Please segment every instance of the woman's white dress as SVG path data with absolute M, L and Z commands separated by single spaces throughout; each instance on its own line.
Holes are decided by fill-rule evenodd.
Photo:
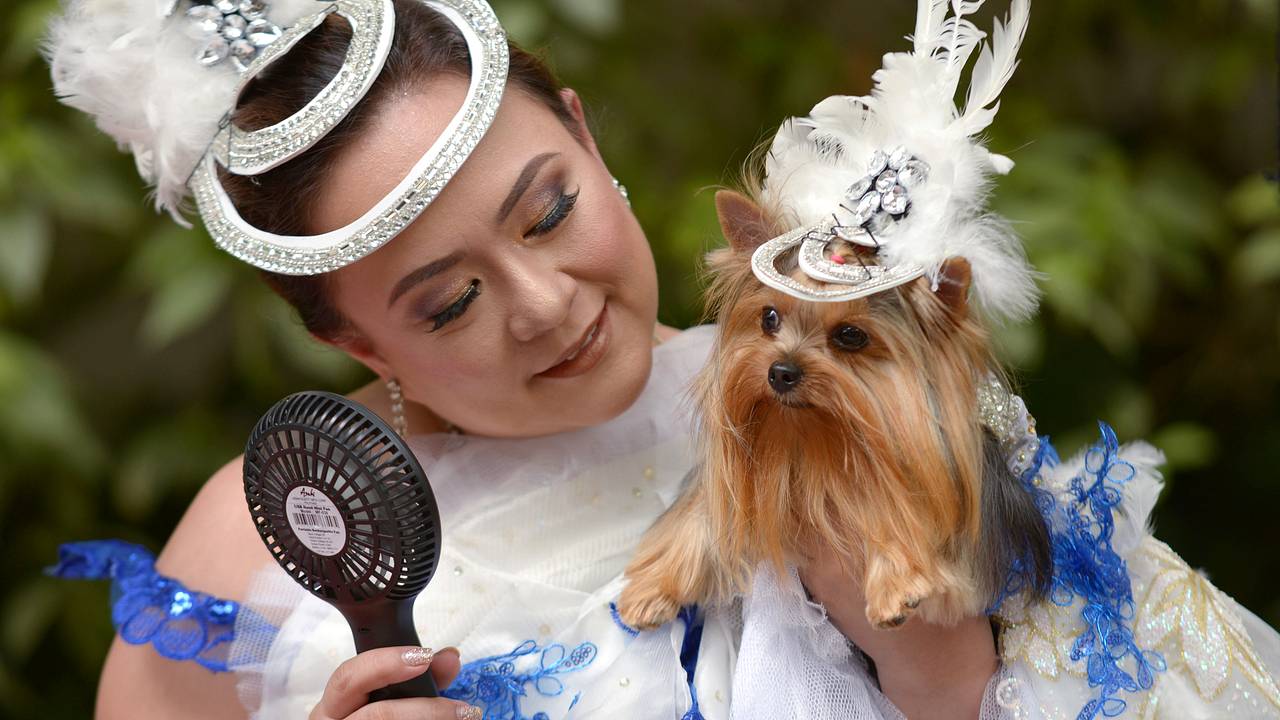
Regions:
M 675 498 L 693 462 L 693 415 L 687 387 L 708 356 L 716 328 L 706 325 L 688 329 L 654 348 L 651 376 L 637 401 L 617 418 L 591 428 L 538 438 L 514 440 L 443 434 L 417 435 L 408 439 L 433 487 L 441 513 L 443 542 L 437 574 L 413 606 L 421 642 L 430 647 L 458 646 L 466 667 L 449 692 L 455 694 L 460 684 L 478 689 L 462 697 L 486 708 L 486 718 L 622 718 L 679 719 L 694 710 L 707 720 L 727 719 L 736 636 L 731 613 L 713 611 L 638 635 L 618 622 L 610 604 L 620 593 L 622 572 L 643 532 Z M 355 653 L 349 627 L 337 611 L 299 588 L 277 566 L 263 566 L 247 596 L 228 661 L 239 673 L 243 701 L 263 720 L 305 718 L 337 664 Z M 682 649 L 689 659 L 697 649 L 691 684 L 681 660 Z M 263 632 L 260 619 L 280 628 Z
M 715 326 L 692 327 L 655 348 L 651 375 L 639 399 L 623 414 L 602 425 L 548 437 L 517 440 L 434 434 L 408 438 L 432 484 L 442 513 L 443 543 L 437 575 L 415 603 L 414 616 L 424 645 L 459 647 L 465 668 L 445 693 L 482 706 L 487 720 L 598 718 L 637 720 L 895 719 L 903 717 L 881 693 L 863 656 L 827 621 L 821 607 L 807 600 L 793 570 L 784 578 L 762 568 L 748 597 L 728 608 L 690 609 L 664 628 L 638 634 L 620 623 L 612 608 L 622 586 L 621 573 L 646 528 L 673 501 L 694 461 L 695 421 L 688 392 L 692 378 L 710 356 Z M 1146 522 L 1161 486 L 1159 451 L 1142 442 L 1119 446 L 1104 425 L 1102 442 L 1074 459 L 1060 462 L 1047 441 L 1037 441 L 1023 475 L 1054 530 L 1055 588 L 1050 600 L 1030 605 L 1015 591 L 999 605 L 1001 667 L 986 686 L 981 718 L 1280 718 L 1280 635 L 1214 587 L 1150 534 Z M 240 607 L 199 594 L 154 573 L 145 549 L 110 540 L 67 545 L 57 573 L 65 577 L 111 577 L 118 590 L 112 616 L 126 641 L 152 643 L 160 653 L 236 672 L 242 701 L 256 720 L 306 719 L 336 666 L 355 652 L 348 626 L 336 610 L 302 590 L 275 565 L 263 565 Z M 234 637 L 219 624 L 234 616 Z

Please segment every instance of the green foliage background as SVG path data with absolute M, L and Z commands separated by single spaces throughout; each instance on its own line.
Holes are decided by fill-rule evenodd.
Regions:
M 1239 601 L 1280 627 L 1280 219 L 1275 181 L 1277 115 L 1274 0 L 1037 0 L 1018 71 L 1007 89 L 989 144 L 1018 163 L 997 189 L 996 208 L 1018 223 L 1033 263 L 1047 275 L 1042 313 L 1032 324 L 1000 330 L 1002 350 L 1019 372 L 1031 410 L 1065 456 L 1096 436 L 1096 418 L 1112 422 L 1122 440 L 1147 438 L 1168 453 L 1168 487 L 1155 515 L 1159 535 Z M 38 44 L 56 0 L 10 0 L 0 5 L 0 524 L 0 716 L 80 719 L 90 715 L 98 673 L 111 636 L 106 584 L 57 581 L 41 576 L 62 541 L 122 537 L 158 550 L 203 480 L 239 450 L 258 414 L 289 392 L 312 387 L 346 392 L 369 378 L 361 368 L 312 342 L 249 268 L 216 251 L 201 230 L 184 230 L 152 212 L 131 162 L 82 115 L 55 102 Z M 660 265 L 663 321 L 685 327 L 700 309 L 694 262 L 718 239 L 709 187 L 735 181 L 746 154 L 786 116 L 801 114 L 827 94 L 865 94 L 883 52 L 904 48 L 915 3 L 860 0 L 540 0 L 502 0 L 494 5 L 515 40 L 544 51 L 565 81 L 583 95 L 610 169 L 626 183 Z

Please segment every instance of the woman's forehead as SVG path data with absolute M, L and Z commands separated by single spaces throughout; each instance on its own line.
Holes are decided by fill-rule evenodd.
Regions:
M 352 222 L 394 189 L 442 132 L 464 101 L 468 80 L 450 73 L 388 96 L 373 111 L 373 116 L 359 134 L 337 154 L 321 185 L 313 221 L 320 232 Z M 453 216 L 457 210 L 492 217 L 505 194 L 532 156 L 561 150 L 569 136 L 552 112 L 509 84 L 492 126 L 420 220 L 433 216 Z M 547 132 L 553 126 L 561 128 L 561 132 Z M 488 210 L 486 200 L 495 207 Z

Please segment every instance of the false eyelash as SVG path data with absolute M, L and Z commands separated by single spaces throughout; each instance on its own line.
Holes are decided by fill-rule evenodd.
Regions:
M 532 228 L 525 233 L 525 237 L 540 235 L 549 232 L 561 223 L 574 208 L 580 192 L 580 189 L 571 194 L 561 194 L 559 199 L 550 212 Z
M 437 330 L 451 320 L 459 316 L 465 309 L 479 294 L 478 288 L 479 284 L 479 280 L 473 280 L 468 288 L 459 299 L 443 311 L 430 317 L 435 322 L 429 333 Z

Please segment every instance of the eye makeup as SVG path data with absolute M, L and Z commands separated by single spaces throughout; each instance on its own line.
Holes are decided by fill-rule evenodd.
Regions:
M 563 188 L 558 191 L 555 202 L 535 224 L 522 234 L 525 238 L 548 234 L 559 226 L 575 208 L 580 189 L 566 194 Z M 480 279 L 473 279 L 463 294 L 442 311 L 422 313 L 425 322 L 432 323 L 428 332 L 434 332 L 461 315 L 480 293 Z
M 574 209 L 580 190 L 576 190 L 571 194 L 566 194 L 562 189 L 559 193 L 556 202 L 544 216 L 532 227 L 523 234 L 525 238 L 545 234 L 556 228 L 568 215 Z
M 480 294 L 478 279 L 473 279 L 467 289 L 458 299 L 442 311 L 431 315 L 427 319 L 434 324 L 428 332 L 433 332 L 462 314 L 470 303 Z

